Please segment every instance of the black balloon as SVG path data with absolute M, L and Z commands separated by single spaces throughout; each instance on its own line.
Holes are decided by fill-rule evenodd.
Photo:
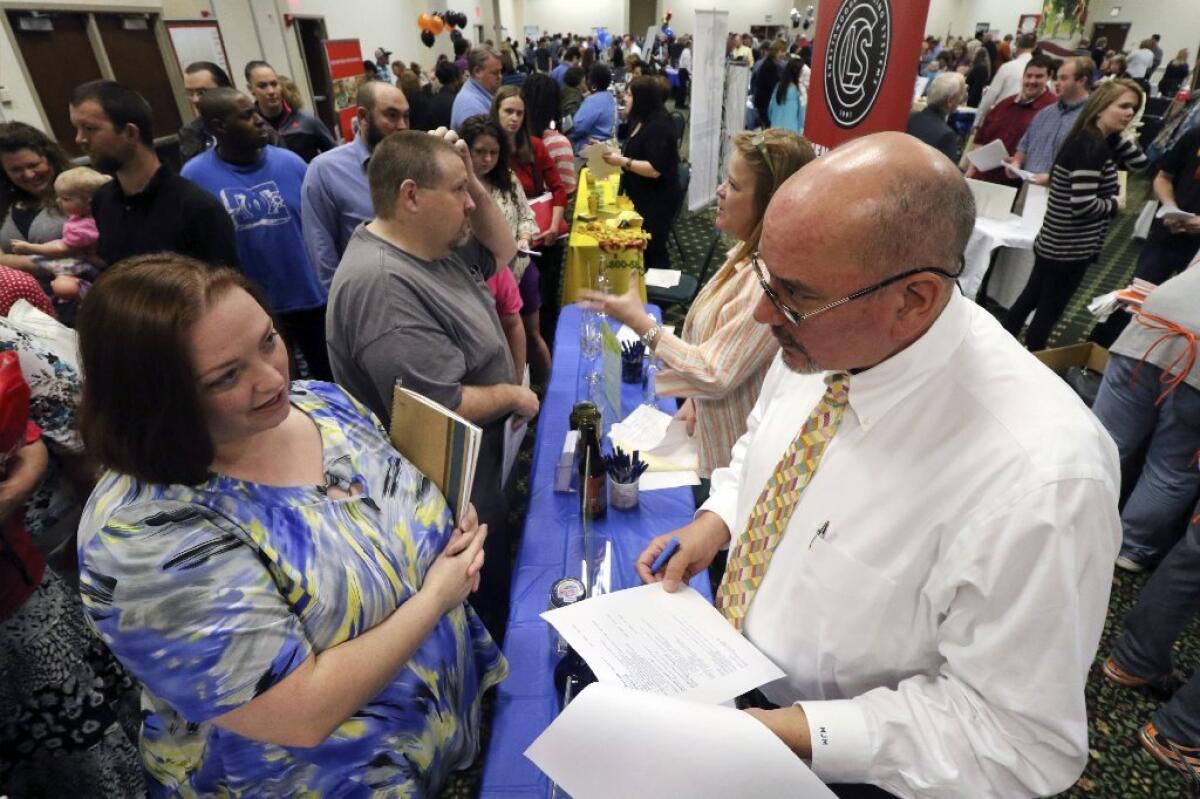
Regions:
M 457 29 L 452 29 L 450 34 L 452 42 L 456 42 L 464 38 L 464 37 L 461 31 Z
M 420 37 L 423 44 L 430 48 L 434 47 L 435 41 L 435 36 L 430 30 L 423 30 Z

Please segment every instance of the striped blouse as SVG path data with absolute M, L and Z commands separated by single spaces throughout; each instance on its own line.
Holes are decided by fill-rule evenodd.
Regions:
M 659 336 L 655 352 L 667 367 L 656 376 L 656 389 L 660 394 L 691 397 L 695 406 L 699 473 L 706 478 L 715 469 L 729 465 L 733 445 L 746 431 L 746 420 L 756 401 L 765 375 L 779 347 L 768 326 L 753 320 L 753 311 L 762 293 L 747 260 L 734 263 L 732 250 L 725 263 L 699 293 L 688 313 L 680 337 L 665 332 Z
M 557 169 L 566 194 L 570 196 L 574 194 L 577 186 L 577 177 L 575 169 L 574 153 L 570 141 L 562 134 L 548 128 L 542 135 L 542 140 Z
M 1112 136 L 1105 140 L 1093 134 L 1085 133 L 1066 140 L 1052 168 L 1048 204 L 1042 228 L 1034 243 L 1035 254 L 1045 258 L 1061 261 L 1082 261 L 1094 259 L 1103 247 L 1110 219 L 1118 213 L 1117 197 L 1119 193 L 1118 166 L 1135 170 L 1144 169 L 1148 163 L 1146 156 L 1133 141 Z

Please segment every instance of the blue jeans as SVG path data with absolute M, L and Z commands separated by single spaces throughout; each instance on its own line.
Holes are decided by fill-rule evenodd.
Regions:
M 1133 385 L 1130 381 L 1139 361 L 1112 353 L 1093 408 L 1094 412 L 1116 442 L 1121 460 L 1123 474 L 1128 475 L 1130 464 L 1145 446 L 1146 452 L 1141 472 L 1122 510 L 1123 542 L 1120 554 L 1142 563 L 1151 564 L 1161 559 L 1177 538 L 1178 525 L 1194 502 L 1200 482 L 1200 472 L 1192 461 L 1200 446 L 1200 391 L 1182 383 L 1159 405 L 1154 404 L 1164 389 L 1159 367 L 1146 362 Z
M 1166 674 L 1172 670 L 1171 652 L 1174 643 L 1200 608 L 1200 524 L 1189 524 L 1184 536 L 1169 552 L 1145 586 L 1134 609 L 1125 620 L 1126 629 L 1110 654 L 1122 668 L 1136 675 L 1151 678 Z M 1200 672 L 1196 673 L 1167 703 L 1156 711 L 1152 718 L 1156 728 L 1174 742 L 1190 746 L 1200 746 Z

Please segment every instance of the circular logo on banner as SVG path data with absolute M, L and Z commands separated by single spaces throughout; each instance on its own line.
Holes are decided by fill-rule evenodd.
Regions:
M 826 105 L 835 123 L 841 128 L 853 128 L 864 120 L 877 101 L 882 86 L 889 53 L 892 26 L 889 0 L 843 0 L 835 17 L 826 47 L 824 81 Z

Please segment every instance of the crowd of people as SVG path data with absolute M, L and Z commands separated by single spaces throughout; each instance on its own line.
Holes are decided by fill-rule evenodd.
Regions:
M 73 166 L 52 138 L 22 122 L 0 123 L 0 435 L 6 454 L 0 500 L 0 795 L 52 795 L 69 778 L 81 795 L 342 794 L 432 795 L 480 754 L 482 697 L 509 674 L 503 646 L 517 535 L 502 474 L 506 428 L 537 416 L 550 372 L 568 220 L 584 147 L 601 141 L 649 235 L 645 265 L 670 267 L 667 239 L 683 201 L 677 113 L 688 104 L 691 41 L 562 35 L 471 46 L 462 39 L 428 71 L 377 48 L 356 94 L 355 136 L 341 144 L 267 61 L 246 63 L 242 91 L 219 65 L 197 61 L 184 71 L 196 118 L 179 130 L 179 171 L 159 156 L 150 104 L 135 89 L 107 79 L 80 84 L 64 102 L 90 166 Z M 671 590 L 711 567 L 718 610 L 787 675 L 738 701 L 844 797 L 1048 795 L 1072 785 L 1089 756 L 1084 686 L 1104 628 L 1113 567 L 1157 571 L 1103 670 L 1118 686 L 1161 689 L 1172 682 L 1171 646 L 1192 616 L 1200 521 L 1181 526 L 1199 491 L 1195 287 L 1200 215 L 1200 124 L 1181 133 L 1154 165 L 1154 194 L 1182 215 L 1155 221 L 1136 268 L 1155 288 L 1137 317 L 1115 316 L 1092 333 L 1112 351 L 1094 414 L 1034 357 L 1097 257 L 1126 196 L 1117 171 L 1151 167 L 1132 132 L 1163 54 L 1151 38 L 1125 61 L 1103 45 L 1055 60 L 1029 35 L 922 44 L 926 102 L 903 132 L 866 135 L 817 158 L 804 134 L 813 42 L 730 34 L 725 56 L 751 68 L 747 128 L 734 136 L 716 199 L 715 226 L 735 242 L 673 333 L 645 309 L 635 281 L 625 294 L 583 291 L 581 304 L 628 326 L 662 364 L 654 381 L 697 442 L 701 505 L 692 524 L 656 537 L 637 559 L 638 574 Z M 1001 321 L 956 290 L 976 208 L 966 179 L 1046 186 L 1049 201 L 1029 284 Z M 397 384 L 432 399 L 483 429 L 470 507 L 462 517 L 388 439 Z M 1141 728 L 1142 745 L 1178 770 L 1200 767 L 1200 681 L 1192 681 Z M 1012 155 L 1000 170 L 960 169 L 960 136 L 946 121 L 963 104 L 977 109 L 971 147 L 1001 140 Z M 1177 90 L 1189 74 L 1184 51 L 1166 65 L 1157 91 Z M 672 537 L 679 551 L 653 569 Z

